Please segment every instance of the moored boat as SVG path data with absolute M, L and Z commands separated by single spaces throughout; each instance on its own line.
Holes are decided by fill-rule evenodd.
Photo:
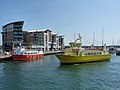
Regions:
M 120 56 L 120 50 L 117 50 L 116 53 L 117 56 Z
M 32 60 L 40 59 L 44 57 L 43 51 L 36 50 L 38 51 L 32 50 L 27 50 L 23 47 L 18 47 L 18 48 L 14 50 L 12 56 L 14 61 L 15 60 L 21 60 L 25 61 Z
M 111 56 L 107 51 L 106 48 L 106 44 L 103 49 L 104 50 L 94 49 L 95 48 L 89 49 L 82 49 L 82 43 L 81 42 L 82 38 L 79 34 L 79 38 L 74 42 L 68 43 L 70 44 L 70 48 L 65 50 L 63 55 L 56 55 L 59 60 L 60 60 L 61 64 L 65 64 L 80 63 L 85 63 L 90 62 L 101 61 L 110 60 Z M 79 43 L 76 42 L 79 40 Z

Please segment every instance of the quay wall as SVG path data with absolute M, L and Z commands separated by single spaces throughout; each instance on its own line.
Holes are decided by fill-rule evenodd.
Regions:
M 65 52 L 61 51 L 44 51 L 44 55 L 46 56 L 46 55 L 59 54 L 63 54 Z

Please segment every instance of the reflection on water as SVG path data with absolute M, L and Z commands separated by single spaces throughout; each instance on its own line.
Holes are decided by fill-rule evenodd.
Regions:
M 61 65 L 58 59 L 53 55 L 48 55 L 50 56 L 45 56 L 43 60 L 40 60 L 32 62 L 17 61 L 13 61 L 1 62 L 0 65 L 0 89 L 3 90 L 69 90 L 67 89 L 72 90 L 119 90 L 120 88 L 120 57 L 118 56 L 113 55 L 110 61 L 101 62 L 97 62 L 82 64 L 65 65 Z

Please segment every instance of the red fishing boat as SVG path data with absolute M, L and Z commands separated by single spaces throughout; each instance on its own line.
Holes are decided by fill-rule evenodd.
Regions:
M 27 50 L 23 47 L 20 47 L 14 50 L 12 56 L 14 61 L 15 60 L 21 60 L 25 61 L 32 60 L 42 59 L 44 56 L 43 51 L 35 50 Z

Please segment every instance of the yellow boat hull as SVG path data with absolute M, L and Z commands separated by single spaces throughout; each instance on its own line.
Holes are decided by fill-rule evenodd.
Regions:
M 61 64 L 68 64 L 77 63 L 81 63 L 94 62 L 101 61 L 110 60 L 110 56 L 111 57 L 108 53 L 107 55 L 101 55 L 87 56 L 77 56 L 63 55 L 56 55 L 59 60 L 60 60 Z

